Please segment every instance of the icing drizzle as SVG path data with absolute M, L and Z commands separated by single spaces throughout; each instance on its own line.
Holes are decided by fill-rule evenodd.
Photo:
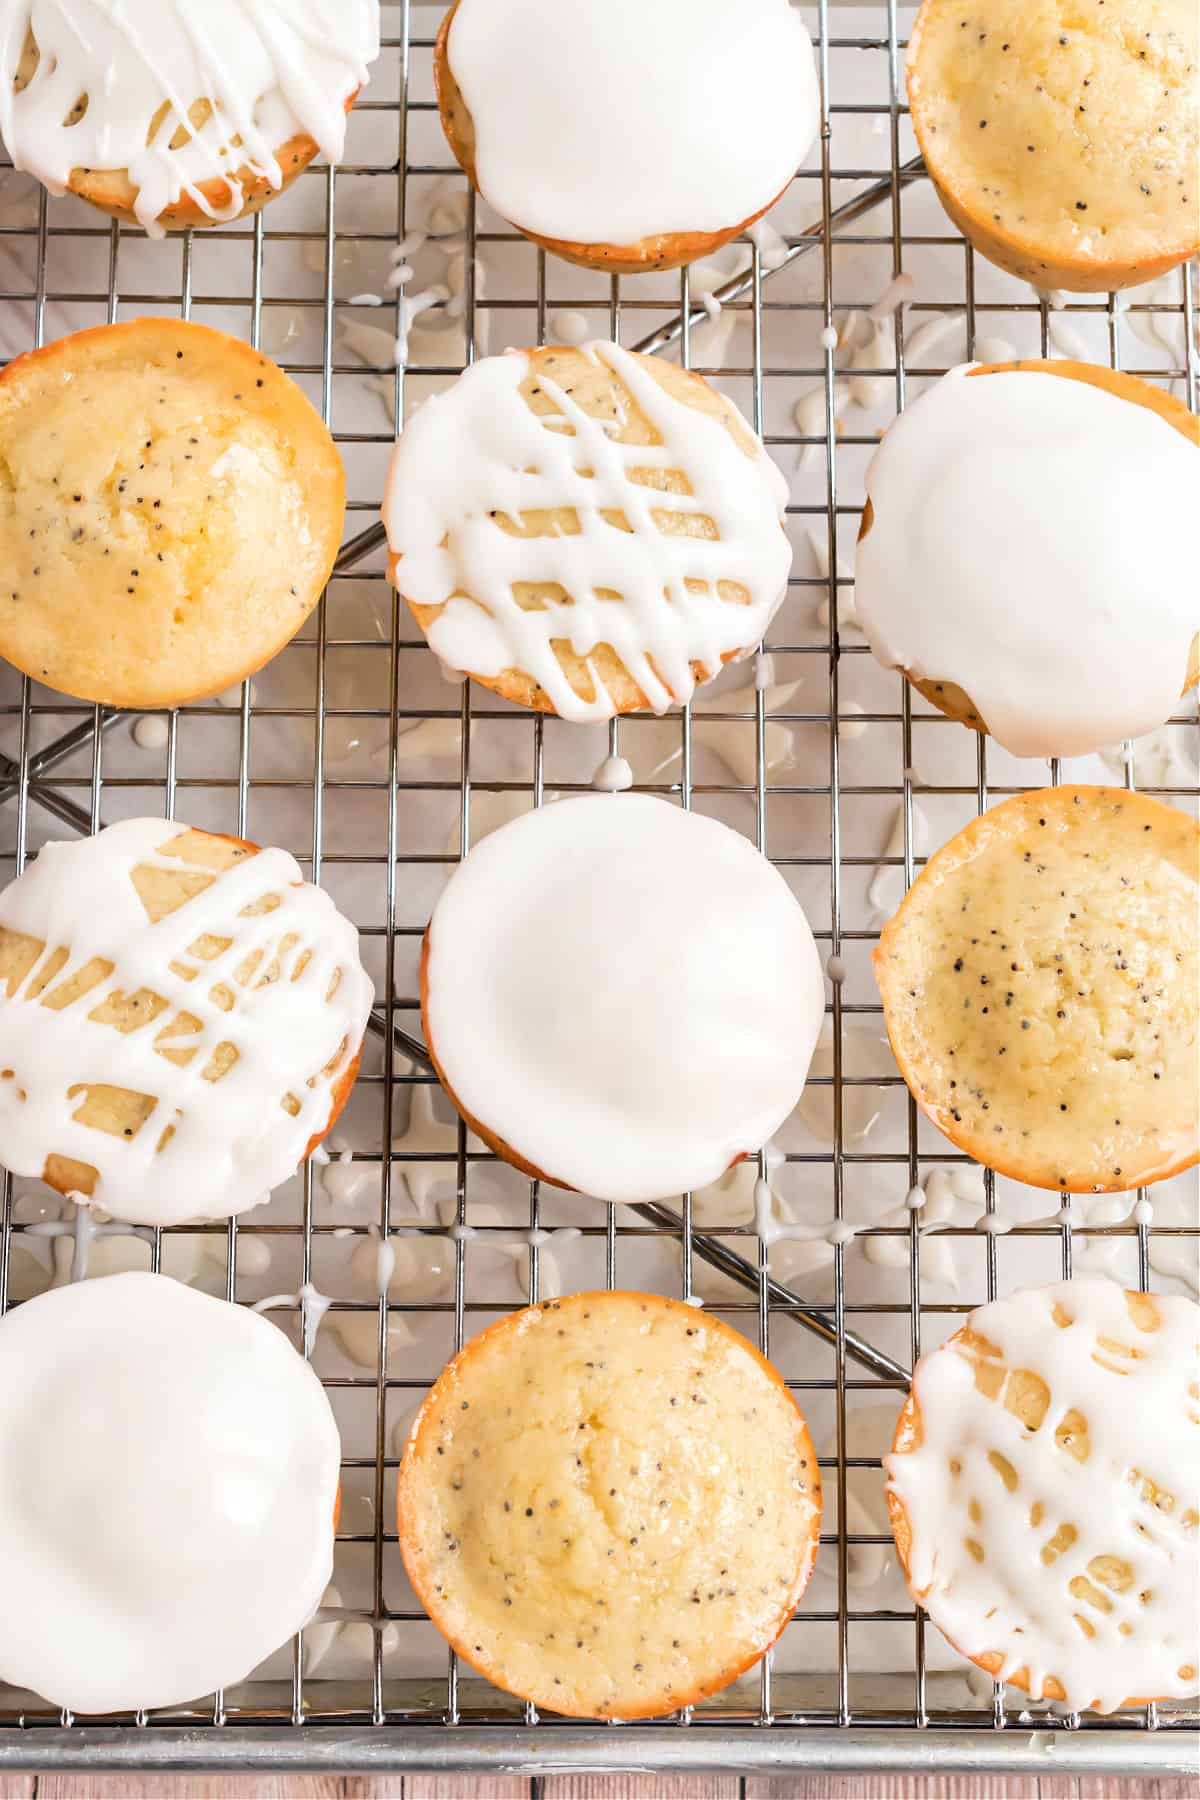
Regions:
M 759 443 L 748 456 L 720 421 L 669 395 L 639 358 L 610 342 L 591 342 L 583 353 L 612 371 L 659 437 L 655 444 L 623 444 L 540 370 L 539 383 L 558 413 L 533 414 L 519 390 L 533 366 L 527 352 L 483 359 L 467 370 L 447 394 L 429 399 L 407 425 L 394 451 L 383 508 L 398 584 L 411 603 L 442 608 L 426 632 L 432 648 L 447 666 L 491 679 L 516 668 L 539 681 L 560 717 L 580 722 L 611 718 L 615 705 L 591 661 L 592 701 L 576 694 L 554 650 L 556 639 L 587 660 L 601 643 L 609 643 L 657 713 L 690 700 L 696 686 L 692 663 L 714 676 L 725 658 L 760 640 L 785 593 L 792 554 L 782 523 L 787 483 Z M 644 478 L 683 470 L 691 491 L 670 496 L 671 511 L 709 518 L 717 537 L 668 534 L 655 522 L 665 500 Z M 551 536 L 513 535 L 495 521 L 559 507 L 575 512 L 579 530 Z M 557 582 L 565 594 L 528 611 L 519 604 L 513 584 Z M 750 603 L 732 603 L 718 594 L 721 582 L 738 583 Z M 613 513 L 624 515 L 631 530 L 614 527 Z
M 250 1311 L 207 1296 L 166 1277 L 132 1271 L 58 1289 L 20 1306 L 0 1320 L 0 1570 L 9 1599 L 0 1616 L 0 1676 L 83 1713 L 181 1704 L 242 1679 L 312 1616 L 331 1573 L 340 1445 L 332 1410 L 316 1376 L 278 1330 Z
M 919 1448 L 886 1458 L 890 1490 L 902 1500 L 912 1528 L 911 1581 L 934 1620 L 966 1656 L 1001 1653 L 1000 1681 L 1028 1669 L 1030 1695 L 1042 1699 L 1047 1677 L 1057 1677 L 1072 1708 L 1109 1711 L 1138 1696 L 1187 1696 L 1200 1686 L 1200 1558 L 1197 1553 L 1197 1506 L 1200 1501 L 1200 1405 L 1197 1396 L 1200 1308 L 1182 1297 L 1131 1297 L 1105 1280 L 1078 1279 L 1011 1295 L 974 1311 L 968 1327 L 995 1352 L 953 1341 L 920 1361 L 913 1380 L 924 1435 Z M 1037 1392 L 1030 1429 L 1017 1414 L 1017 1389 Z
M 1016 756 L 1075 756 L 1159 728 L 1178 705 L 1196 625 L 1193 516 L 1200 483 L 1200 451 L 1156 413 L 1080 380 L 1031 370 L 972 377 L 961 367 L 952 371 L 895 420 L 871 462 L 865 481 L 875 517 L 857 552 L 857 613 L 876 657 L 887 666 L 960 686 L 970 697 L 997 741 Z
M 819 113 L 813 49 L 798 12 L 784 0 L 608 0 L 565 7 L 561 0 L 460 0 L 447 41 L 449 62 L 473 121 L 477 183 L 491 206 L 522 228 L 553 238 L 630 246 L 646 237 L 677 232 L 728 232 L 769 205 L 787 184 L 815 138 Z
M 791 1112 L 804 1082 L 823 1014 L 825 981 L 805 915 L 778 873 L 743 836 L 714 820 L 646 796 L 626 794 L 569 797 L 512 821 L 485 838 L 454 873 L 435 909 L 428 936 L 427 1038 L 461 1106 L 554 1180 L 607 1200 L 661 1199 L 715 1181 L 737 1157 L 759 1148 Z
M 184 0 L 14 0 L 0 29 L 0 129 L 15 166 L 35 174 L 53 193 L 64 193 L 73 169 L 126 170 L 136 191 L 134 214 L 151 235 L 162 235 L 157 219 L 185 193 L 213 221 L 236 218 L 245 204 L 235 172 L 244 168 L 279 189 L 285 177 L 276 152 L 295 135 L 306 133 L 333 162 L 341 158 L 345 139 L 345 102 L 368 78 L 368 66 L 379 52 L 379 0 L 204 0 L 202 7 Z M 39 50 L 36 70 L 20 93 L 14 85 L 30 30 Z M 204 193 L 202 184 L 216 180 L 228 185 L 229 201 L 222 206 Z M 210 112 L 202 124 L 189 124 L 188 113 L 196 101 L 207 101 Z M 76 119 L 75 108 L 86 95 L 87 109 Z M 183 128 L 187 141 L 173 143 Z
M 332 1091 L 359 1049 L 374 995 L 360 962 L 356 931 L 286 851 L 268 847 L 224 866 L 215 841 L 164 820 L 140 819 L 115 824 L 90 839 L 45 845 L 33 864 L 0 897 L 0 927 L 36 941 L 36 955 L 0 994 L 0 1133 L 6 1166 L 16 1174 L 40 1178 L 50 1155 L 72 1158 L 98 1171 L 90 1201 L 129 1221 L 170 1225 L 244 1211 L 295 1170 L 311 1138 L 328 1126 Z M 80 1121 L 82 1090 L 114 1085 L 152 1102 L 142 1123 L 128 1138 Z M 191 896 L 153 923 L 135 883 L 166 873 L 187 882 Z M 104 1021 L 104 1011 L 141 991 L 145 1020 L 129 1030 Z M 187 858 L 171 847 L 187 834 Z

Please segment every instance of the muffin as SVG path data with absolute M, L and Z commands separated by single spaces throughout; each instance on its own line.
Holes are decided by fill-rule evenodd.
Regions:
M 824 977 L 808 922 L 784 880 L 746 838 L 716 821 L 655 798 L 627 793 L 577 796 L 536 809 L 490 833 L 455 871 L 433 912 L 421 955 L 421 1003 L 426 1042 L 443 1087 L 473 1131 L 502 1158 L 530 1175 L 610 1201 L 656 1201 L 709 1185 L 742 1156 L 760 1149 L 791 1113 L 802 1090 L 824 1013 Z
M 1198 673 L 1194 512 L 1200 485 L 1200 423 L 1178 399 L 1132 376 L 1083 363 L 1055 359 L 954 369 L 895 420 L 870 463 L 856 570 L 856 611 L 872 649 L 883 666 L 900 668 L 934 707 L 995 739 L 1014 755 L 1048 757 L 1086 754 L 1161 727 Z
M 79 332 L 14 360 L 0 374 L 0 540 L 6 572 L 0 595 L 0 653 L 26 674 L 67 695 L 116 707 L 154 710 L 213 695 L 252 675 L 291 639 L 317 603 L 339 547 L 344 511 L 344 471 L 330 434 L 297 385 L 262 353 L 211 328 L 172 319 L 145 318 Z
M 1034 1187 L 1093 1193 L 1122 1191 L 1172 1175 L 1200 1161 L 1197 1031 L 1200 979 L 1197 945 L 1200 829 L 1181 812 L 1135 792 L 1070 785 L 1017 796 L 985 812 L 931 858 L 882 935 L 873 959 L 892 1050 L 918 1106 L 953 1143 L 987 1166 Z
M 688 703 L 696 687 L 759 643 L 786 591 L 792 552 L 783 526 L 788 484 L 736 408 L 695 373 L 597 341 L 579 348 L 547 347 L 481 360 L 407 422 L 393 453 L 383 505 L 394 579 L 440 660 L 516 703 L 576 721 L 605 720 L 620 712 Z
M 153 818 L 115 823 L 92 838 L 48 845 L 0 897 L 0 1134 L 6 1167 L 136 1224 L 168 1225 L 233 1215 L 255 1205 L 290 1175 L 333 1125 L 354 1081 L 374 991 L 359 959 L 357 932 L 287 853 Z
M 995 1678 L 1071 1708 L 1103 1710 L 1196 1693 L 1200 1660 L 1200 1576 L 1196 1503 L 1200 1489 L 1195 1376 L 1200 1336 L 1200 1309 L 1189 1299 L 1129 1292 L 1106 1280 L 1088 1278 L 1018 1292 L 974 1310 L 965 1326 L 918 1363 L 885 1468 L 895 1544 L 913 1596 L 956 1649 Z
M 799 15 L 783 0 L 667 0 L 592 0 L 566 9 L 556 0 L 522 0 L 515 6 L 488 0 L 457 0 L 441 24 L 433 65 L 442 124 L 455 157 L 487 203 L 534 242 L 572 262 L 618 274 L 669 269 L 706 257 L 754 222 L 786 189 L 818 132 L 819 100 L 812 46 Z
M 709 1314 L 650 1293 L 581 1293 L 507 1316 L 477 1335 L 443 1371 L 415 1419 L 398 1478 L 398 1532 L 403 1561 L 419 1599 L 458 1654 L 497 1686 L 559 1714 L 626 1720 L 660 1715 L 694 1703 L 727 1685 L 762 1656 L 786 1625 L 807 1584 L 819 1539 L 820 1487 L 817 1461 L 804 1420 L 780 1375 L 741 1335 Z
M 10 1599 L 0 1619 L 0 1678 L 75 1712 L 90 1714 L 180 1705 L 242 1680 L 311 1619 L 331 1575 L 341 1447 L 333 1413 L 316 1375 L 279 1330 L 253 1311 L 207 1296 L 163 1276 L 132 1272 L 69 1285 L 31 1300 L 0 1320 L 0 1572 Z
M 70 191 L 118 219 L 141 224 L 152 237 L 167 230 L 224 223 L 256 210 L 291 183 L 320 151 L 336 163 L 343 154 L 346 116 L 379 50 L 379 0 L 321 0 L 294 20 L 286 7 L 273 9 L 270 23 L 239 0 L 208 0 L 203 32 L 187 26 L 183 12 L 174 6 L 138 7 L 135 19 L 110 17 L 98 7 L 38 6 L 31 0 L 16 0 L 10 9 L 0 68 L 0 129 L 15 167 L 36 175 L 55 195 Z
M 1200 91 L 1196 75 L 1200 18 L 1193 0 L 1090 0 L 1066 9 L 1054 0 L 924 0 L 911 34 L 907 57 L 907 86 L 912 120 L 925 164 L 949 217 L 983 256 L 1038 288 L 1101 293 L 1150 281 L 1186 260 L 1200 248 Z

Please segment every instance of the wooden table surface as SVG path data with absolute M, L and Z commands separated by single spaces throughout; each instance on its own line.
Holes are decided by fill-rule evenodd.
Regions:
M 946 1776 L 926 1778 L 830 1777 L 741 1778 L 733 1776 L 628 1779 L 623 1777 L 557 1776 L 534 1780 L 494 1777 L 475 1780 L 420 1775 L 367 1778 L 355 1776 L 274 1777 L 40 1775 L 0 1778 L 0 1800 L 1197 1800 L 1200 1792 L 1200 1771 L 1195 1779 Z

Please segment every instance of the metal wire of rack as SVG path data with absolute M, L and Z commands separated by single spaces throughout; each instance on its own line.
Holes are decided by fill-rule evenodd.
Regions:
M 275 353 L 316 398 L 349 460 L 352 524 L 326 600 L 296 643 L 309 693 L 274 705 L 245 683 L 234 707 L 212 704 L 169 715 L 160 776 L 112 759 L 122 714 L 66 701 L 12 675 L 0 698 L 9 751 L 0 761 L 0 846 L 15 874 L 49 823 L 86 833 L 138 801 L 247 835 L 283 800 L 298 801 L 309 822 L 306 862 L 315 881 L 369 876 L 375 901 L 357 920 L 380 973 L 374 1058 L 360 1079 L 374 1134 L 354 1150 L 379 1172 L 378 1232 L 387 1237 L 406 1166 L 393 1141 L 405 1099 L 430 1082 L 408 952 L 420 939 L 420 882 L 467 852 L 479 795 L 520 790 L 534 803 L 581 784 L 558 776 L 553 725 L 463 692 L 417 706 L 412 671 L 428 653 L 384 579 L 375 514 L 390 431 L 345 426 L 339 393 L 365 371 L 344 358 L 334 324 L 354 303 L 339 294 L 338 255 L 347 244 L 387 251 L 407 232 L 413 185 L 458 174 L 443 144 L 433 153 L 428 64 L 441 6 L 388 4 L 381 73 L 354 113 L 353 131 L 369 132 L 375 154 L 306 173 L 301 188 L 320 199 L 318 226 L 295 225 L 290 196 L 248 223 L 159 245 L 40 192 L 33 219 L 0 225 L 2 248 L 32 255 L 0 293 L 40 345 L 65 306 L 111 321 L 147 309 L 218 317 L 268 349 L 275 309 L 297 307 L 319 332 L 313 354 Z M 769 1659 L 730 1692 L 661 1725 L 613 1728 L 539 1717 L 430 1650 L 442 1673 L 398 1679 L 387 1668 L 386 1633 L 432 1636 L 410 1594 L 397 1601 L 392 1583 L 395 1408 L 419 1395 L 437 1369 L 397 1366 L 390 1328 L 408 1317 L 440 1318 L 448 1354 L 498 1305 L 471 1286 L 465 1240 L 456 1239 L 451 1294 L 441 1301 L 336 1301 L 334 1310 L 374 1317 L 378 1366 L 369 1377 L 325 1377 L 336 1398 L 365 1407 L 366 1430 L 343 1463 L 370 1503 L 370 1529 L 342 1529 L 338 1552 L 366 1558 L 368 1604 L 344 1610 L 370 1634 L 360 1675 L 314 1681 L 298 1640 L 286 1675 L 165 1714 L 81 1723 L 0 1689 L 0 1766 L 521 1769 L 980 1769 L 1063 1772 L 1194 1769 L 1196 1709 L 1151 1707 L 1117 1718 L 1029 1713 L 999 1690 L 971 1708 L 931 1670 L 925 1623 L 914 1609 L 856 1606 L 849 1558 L 889 1539 L 847 1527 L 847 1482 L 879 1459 L 852 1454 L 847 1401 L 867 1391 L 898 1402 L 930 1315 L 962 1313 L 999 1290 L 998 1236 L 950 1228 L 982 1252 L 981 1292 L 938 1306 L 924 1295 L 917 1225 L 872 1227 L 908 1248 L 907 1298 L 888 1308 L 856 1301 L 842 1245 L 833 1250 L 833 1298 L 819 1301 L 773 1274 L 751 1224 L 709 1235 L 682 1205 L 599 1209 L 578 1229 L 610 1286 L 631 1247 L 675 1243 L 684 1293 L 705 1264 L 735 1285 L 721 1306 L 771 1354 L 787 1321 L 801 1324 L 817 1369 L 791 1386 L 832 1406 L 833 1450 L 823 1458 L 828 1508 L 821 1555 L 836 1570 L 833 1606 L 803 1605 L 793 1629 L 827 1629 L 828 1667 L 816 1676 L 776 1676 Z M 818 636 L 788 629 L 786 608 L 767 651 L 819 671 L 820 705 L 769 713 L 766 697 L 704 721 L 738 725 L 755 746 L 752 783 L 700 779 L 701 732 L 690 708 L 678 718 L 678 771 L 637 784 L 688 806 L 735 802 L 752 812 L 750 834 L 781 868 L 824 885 L 817 937 L 834 957 L 857 955 L 875 935 L 846 898 L 865 868 L 896 865 L 908 884 L 922 860 L 917 795 L 979 809 L 1017 785 L 985 737 L 973 742 L 971 778 L 924 783 L 914 772 L 914 737 L 932 725 L 897 678 L 859 720 L 895 743 L 895 770 L 883 781 L 849 774 L 839 732 L 847 677 L 867 650 L 839 630 L 837 596 L 851 585 L 839 555 L 839 527 L 861 511 L 855 472 L 875 438 L 839 424 L 832 348 L 809 366 L 767 356 L 763 330 L 776 317 L 825 325 L 861 296 L 844 290 L 837 251 L 870 246 L 899 274 L 930 246 L 960 259 L 961 285 L 950 298 L 913 297 L 909 318 L 951 307 L 963 317 L 968 357 L 993 314 L 1020 315 L 1049 354 L 1054 320 L 1048 298 L 983 295 L 982 267 L 945 221 L 933 232 L 909 224 L 905 195 L 926 185 L 919 159 L 905 159 L 904 12 L 891 0 L 839 15 L 823 0 L 811 13 L 823 94 L 819 159 L 796 177 L 817 216 L 791 234 L 779 267 L 751 245 L 745 269 L 716 291 L 749 325 L 750 360 L 711 368 L 692 354 L 708 315 L 684 269 L 673 300 L 616 276 L 586 306 L 596 330 L 740 385 L 753 421 L 780 459 L 814 448 L 824 462 L 823 492 L 790 510 L 825 536 L 830 573 L 793 577 L 793 595 L 829 598 L 829 627 Z M 847 1066 L 847 1031 L 880 1009 L 839 980 L 830 992 L 832 1147 L 788 1156 L 798 1175 L 821 1180 L 840 1220 L 852 1179 L 881 1170 L 912 1186 L 930 1161 L 956 1161 L 926 1137 L 897 1073 L 857 1075 Z M 533 283 L 513 299 L 480 292 L 475 260 L 519 241 L 469 201 L 466 223 L 463 360 L 474 360 L 488 316 L 521 311 L 543 343 L 564 287 L 562 266 L 536 252 Z M 245 1298 L 237 1254 L 255 1236 L 296 1249 L 298 1282 L 307 1282 L 334 1231 L 364 1239 L 368 1225 L 323 1223 L 312 1166 L 305 1167 L 288 1219 L 205 1228 L 222 1250 L 227 1298 Z M 1138 302 L 1135 310 L 1183 321 L 1178 365 L 1135 371 L 1178 382 L 1197 408 L 1196 270 L 1183 269 L 1176 299 Z M 810 783 L 774 779 L 765 750 L 771 717 L 823 732 L 825 772 Z M 425 720 L 459 722 L 458 779 L 414 778 L 400 752 L 404 730 Z M 904 1146 L 887 1153 L 851 1144 L 844 1116 L 858 1089 L 870 1086 L 902 1107 Z M 815 435 L 777 428 L 771 399 L 799 376 L 824 383 L 824 427 Z M 847 824 L 864 797 L 898 805 L 903 837 L 897 854 L 865 854 Z M 851 1649 L 862 1625 L 903 1630 L 906 1645 L 891 1676 L 859 1677 Z M 383 735 L 382 766 L 367 774 L 332 769 L 328 734 L 371 725 Z M 460 1126 L 455 1149 L 424 1153 L 452 1178 L 461 1226 L 483 1166 Z M 458 809 L 453 851 L 409 836 L 412 807 L 437 793 Z M 1160 1234 L 1200 1249 L 1196 1225 L 1103 1227 L 1135 1249 L 1138 1285 L 1151 1286 L 1151 1244 Z M 320 265 L 314 293 L 276 295 L 271 267 L 277 251 L 309 246 Z M 1066 1276 L 1088 1228 L 1067 1220 L 1015 1227 L 1012 1238 L 1045 1240 Z M 869 117 L 888 149 L 885 168 L 839 158 L 839 127 Z M 541 1231 L 554 1203 L 528 1185 L 528 1299 L 543 1294 Z M 519 783 L 485 774 L 487 743 L 499 731 L 525 744 L 528 772 Z M 1112 296 L 1069 308 L 1102 327 L 1112 366 L 1123 366 L 1123 310 Z M 5 1295 L 24 1229 L 12 1177 L 5 1176 L 0 1295 Z M 258 747 L 273 724 L 309 734 L 306 753 L 260 768 Z M 873 102 L 839 98 L 849 58 L 882 73 Z M 780 799 L 822 807 L 820 831 L 779 830 L 774 809 Z M 906 364 L 903 316 L 886 376 L 900 409 L 918 372 Z M 410 382 L 462 364 L 367 370 L 390 381 L 398 417 Z M 384 630 L 373 636 L 338 604 L 342 589 L 367 596 Z M 773 299 L 799 263 L 820 269 L 811 298 Z M 360 803 L 376 806 L 371 834 L 346 839 L 338 820 Z M 878 1347 L 885 1312 L 902 1319 L 908 1356 Z M 389 202 L 359 231 L 361 183 Z M 207 768 L 191 744 L 204 730 L 227 749 Z M 335 680 L 336 660 L 351 654 L 357 671 L 349 702 Z M 637 729 L 627 720 L 607 728 L 613 754 Z M 1177 803 L 1195 803 L 1191 785 L 1155 787 Z M 155 1233 L 152 1267 L 161 1267 L 167 1234 Z M 992 1176 L 985 1177 L 986 1212 L 997 1209 Z

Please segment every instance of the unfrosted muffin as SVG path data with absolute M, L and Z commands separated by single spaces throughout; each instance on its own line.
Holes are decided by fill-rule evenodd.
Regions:
M 1101 1710 L 1196 1693 L 1200 1663 L 1200 1564 L 1197 1501 L 1200 1491 L 1200 1421 L 1195 1380 L 1200 1344 L 1200 1310 L 1191 1299 L 1127 1292 L 1107 1280 L 1088 1279 L 1022 1291 L 980 1307 L 944 1345 L 919 1361 L 887 1464 L 889 1505 L 897 1549 L 914 1597 L 953 1645 L 993 1677 L 1072 1708 Z
M 803 1088 L 824 1013 L 824 976 L 808 921 L 783 878 L 743 835 L 712 819 L 642 794 L 618 793 L 562 798 L 487 835 L 455 871 L 432 914 L 421 957 L 421 1002 L 426 1041 L 443 1086 L 473 1130 L 503 1158 L 531 1175 L 605 1199 L 632 1203 L 671 1197 L 716 1181 L 731 1164 L 762 1147 L 791 1113 Z
M 383 505 L 395 580 L 440 660 L 516 703 L 580 722 L 644 708 L 658 712 L 690 700 L 697 686 L 759 643 L 785 593 L 792 554 L 783 524 L 788 484 L 733 404 L 688 370 L 596 341 L 579 348 L 546 347 L 480 360 L 409 420 L 394 449 Z
M 379 48 L 379 0 L 308 0 L 301 20 L 290 7 L 273 6 L 269 16 L 250 0 L 205 0 L 202 23 L 177 6 L 150 3 L 111 9 L 80 0 L 40 6 L 36 0 L 14 0 L 8 10 L 0 64 L 0 128 L 14 165 L 35 175 L 56 195 L 68 190 L 117 218 L 142 224 L 149 234 L 226 222 L 258 209 L 293 180 L 320 151 L 336 163 L 344 152 L 345 118 Z
M 132 1272 L 74 1284 L 30 1300 L 0 1320 L 0 1574 L 10 1599 L 0 1618 L 0 1678 L 80 1713 L 183 1705 L 243 1679 L 309 1621 L 330 1578 L 338 1497 L 340 1445 L 333 1413 L 316 1375 L 279 1330 L 255 1312 L 194 1291 L 165 1276 Z
M 1193 0 L 1085 0 L 1072 7 L 1050 0 L 925 0 L 910 35 L 906 81 L 912 119 L 925 165 L 952 220 L 985 257 L 1040 289 L 1107 291 L 1149 281 L 1183 262 L 1200 248 L 1200 82 L 1197 75 L 1200 14 Z
M 357 932 L 288 854 L 161 820 L 141 819 L 114 824 L 92 838 L 44 846 L 33 863 L 0 896 L 0 1134 L 6 1167 L 138 1224 L 167 1225 L 234 1214 L 257 1204 L 293 1171 L 332 1126 L 353 1084 L 374 990 L 359 960 Z
M 895 420 L 869 465 L 856 571 L 857 614 L 876 657 L 887 667 L 899 667 L 932 704 L 1022 756 L 1070 756 L 1095 751 L 1161 727 L 1197 674 L 1194 508 L 1200 485 L 1200 421 L 1169 393 L 1129 375 L 1080 362 L 1053 359 L 954 369 Z
M 489 205 L 534 241 L 570 261 L 614 273 L 669 269 L 707 256 L 755 221 L 785 190 L 816 136 L 820 109 L 812 46 L 798 13 L 783 0 L 657 0 L 587 0 L 566 8 L 557 0 L 456 0 L 438 34 L 434 63 L 441 120 L 454 155 Z
M 5 570 L 0 592 L 0 653 L 28 675 L 65 694 L 122 708 L 162 708 L 213 695 L 253 674 L 292 638 L 318 601 L 339 547 L 344 511 L 344 471 L 329 432 L 298 386 L 261 352 L 210 328 L 172 319 L 145 318 L 79 332 L 15 360 L 0 375 L 0 546 Z
M 496 1685 L 557 1713 L 630 1720 L 673 1711 L 724 1687 L 764 1654 L 791 1617 L 809 1578 L 818 1543 L 820 1490 L 817 1460 L 803 1419 L 781 1376 L 744 1338 L 710 1314 L 652 1294 L 600 1292 L 574 1295 L 508 1316 L 476 1336 L 443 1371 L 414 1422 L 398 1480 L 398 1531 L 404 1563 L 420 1601 L 458 1653 Z
M 1200 1092 L 1197 1081 L 1197 1013 L 1200 1006 L 1200 829 L 1184 813 L 1135 792 L 1071 785 L 1017 796 L 985 812 L 932 857 L 881 936 L 874 960 L 892 1050 L 917 1103 L 938 1128 L 978 1161 L 1032 1186 L 1079 1192 L 1118 1192 L 1177 1173 L 1200 1160 Z

